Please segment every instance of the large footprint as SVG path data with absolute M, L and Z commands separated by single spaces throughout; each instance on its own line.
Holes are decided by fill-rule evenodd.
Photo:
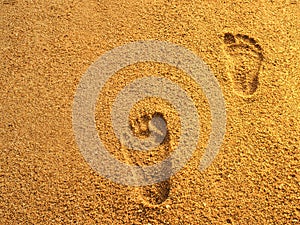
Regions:
M 169 179 L 162 182 L 151 185 L 136 188 L 137 193 L 138 191 L 138 196 L 144 205 L 149 206 L 155 206 L 160 204 L 164 202 L 169 196 L 171 185 L 170 179 Z M 155 124 L 151 123 L 151 118 L 140 118 L 135 121 L 135 125 L 133 128 L 133 132 L 138 134 L 141 136 L 147 136 L 147 133 L 149 133 L 149 126 L 151 126 L 151 130 L 157 130 L 158 133 L 160 133 L 160 129 L 166 129 L 166 122 L 161 116 L 157 116 L 159 117 L 157 121 L 163 120 L 163 122 L 159 124 Z M 141 160 L 137 159 L 131 155 L 124 155 L 125 159 L 128 163 L 133 164 L 138 166 L 142 166 Z M 172 163 L 168 163 L 167 168 L 159 168 L 167 173 L 167 172 L 172 170 Z M 164 149 L 162 153 L 163 155 L 167 155 L 169 153 L 170 149 L 168 144 L 166 144 Z
M 259 75 L 263 59 L 262 49 L 258 43 L 252 38 L 246 35 L 239 34 L 235 35 L 229 33 L 225 33 L 224 38 L 224 50 L 228 58 L 228 70 L 229 76 L 232 82 L 235 93 L 241 96 L 247 97 L 251 97 L 255 93 L 258 88 L 259 84 Z

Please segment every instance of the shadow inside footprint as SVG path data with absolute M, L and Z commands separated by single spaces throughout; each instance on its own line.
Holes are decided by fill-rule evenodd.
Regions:
M 246 35 L 239 34 L 235 35 L 227 32 L 224 36 L 224 50 L 228 57 L 228 72 L 233 84 L 233 88 L 238 95 L 245 96 L 252 96 L 256 91 L 259 85 L 259 74 L 263 59 L 262 49 L 260 45 L 252 38 Z

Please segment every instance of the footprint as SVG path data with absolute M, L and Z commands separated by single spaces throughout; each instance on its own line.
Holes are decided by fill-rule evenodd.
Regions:
M 228 70 L 229 76 L 232 82 L 235 93 L 241 96 L 247 97 L 251 97 L 257 90 L 259 86 L 259 75 L 263 59 L 262 49 L 260 45 L 252 38 L 246 35 L 239 34 L 235 35 L 229 33 L 225 33 L 224 37 L 224 50 L 228 58 Z
M 146 206 L 155 206 L 160 204 L 164 202 L 169 196 L 170 191 L 171 187 L 171 183 L 170 179 L 169 179 L 162 182 L 151 185 L 139 187 L 136 188 L 139 200 Z M 166 126 L 166 122 L 160 114 L 158 120 L 155 120 L 156 114 L 152 118 L 145 116 L 140 118 L 135 121 L 132 127 L 133 132 L 136 136 L 145 137 L 149 135 L 149 127 L 152 126 L 151 130 L 158 131 L 164 126 Z M 139 166 L 143 165 L 142 160 L 139 159 L 131 155 L 125 153 L 124 158 L 127 163 L 133 164 Z M 164 141 L 165 144 L 163 150 L 160 154 L 167 155 L 170 150 L 170 147 L 168 143 L 168 137 L 166 137 Z M 161 171 L 165 171 L 167 173 L 171 171 L 173 166 L 169 163 L 166 168 L 160 168 Z M 163 120 L 165 124 L 161 124 L 156 122 L 161 120 Z M 157 123 L 150 123 L 153 121 Z

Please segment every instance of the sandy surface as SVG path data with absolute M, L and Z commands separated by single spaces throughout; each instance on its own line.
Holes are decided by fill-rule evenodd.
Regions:
M 34 1 L 0 0 L 0 23 L 1 72 L 0 81 L 0 224 L 254 224 L 300 224 L 300 119 L 300 34 L 300 2 L 296 0 L 272 1 L 142 1 L 53 1 Z M 205 61 L 215 75 L 222 89 L 226 103 L 227 115 L 226 135 L 218 156 L 207 170 L 199 173 L 198 166 L 208 139 L 210 127 L 209 109 L 205 95 L 188 75 L 170 66 L 156 63 L 141 63 L 124 68 L 113 76 L 100 94 L 95 118 L 100 137 L 109 151 L 119 160 L 138 165 L 155 163 L 170 153 L 176 145 L 180 131 L 180 116 L 168 102 L 154 98 L 146 99 L 135 105 L 130 118 L 135 134 L 141 137 L 145 134 L 150 116 L 157 112 L 163 115 L 170 131 L 169 140 L 154 151 L 141 154 L 122 147 L 113 135 L 109 113 L 116 94 L 127 84 L 137 78 L 150 75 L 165 77 L 181 85 L 192 97 L 199 112 L 199 123 L 202 134 L 192 159 L 182 170 L 163 183 L 143 188 L 128 187 L 111 182 L 93 171 L 83 158 L 76 144 L 72 127 L 72 106 L 76 88 L 84 72 L 97 58 L 110 49 L 132 41 L 149 39 L 173 42 L 191 50 Z

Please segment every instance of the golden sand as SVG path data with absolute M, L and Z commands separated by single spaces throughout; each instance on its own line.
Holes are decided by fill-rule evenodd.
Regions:
M 0 224 L 190 224 L 300 224 L 300 99 L 300 2 L 296 0 L 268 1 L 122 1 L 34 1 L 2 0 L 0 10 L 1 85 L 0 162 Z M 99 96 L 95 118 L 99 135 L 107 148 L 116 158 L 130 164 L 147 166 L 163 159 L 177 146 L 180 130 L 180 116 L 168 102 L 154 98 L 146 99 L 136 104 L 130 115 L 130 122 L 136 135 L 141 137 L 147 135 L 147 123 L 156 112 L 163 115 L 170 131 L 168 139 L 154 151 L 143 153 L 123 148 L 113 133 L 109 115 L 113 101 L 120 90 L 137 78 L 148 76 L 158 76 L 168 78 L 182 87 L 192 98 L 199 113 L 199 124 L 201 128 L 201 137 L 192 159 L 181 171 L 162 183 L 151 186 L 138 188 L 120 185 L 106 179 L 91 169 L 82 156 L 75 141 L 72 126 L 72 105 L 76 89 L 84 72 L 97 58 L 110 49 L 134 41 L 148 39 L 166 41 L 183 46 L 202 58 L 211 69 L 220 84 L 226 102 L 227 118 L 226 134 L 219 153 L 213 163 L 207 170 L 201 172 L 197 169 L 210 133 L 210 117 L 207 99 L 195 82 L 185 73 L 165 64 L 153 63 L 139 63 L 120 70 L 109 80 Z

